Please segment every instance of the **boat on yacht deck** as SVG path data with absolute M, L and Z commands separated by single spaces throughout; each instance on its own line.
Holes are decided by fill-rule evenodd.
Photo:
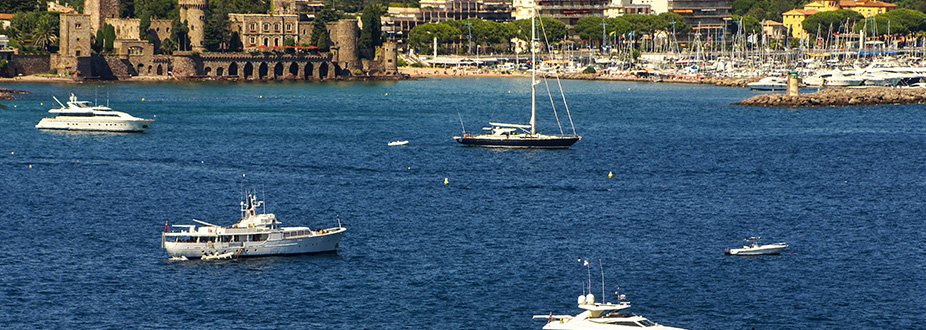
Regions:
M 50 129 L 84 131 L 125 132 L 142 132 L 155 120 L 135 117 L 124 112 L 114 110 L 106 106 L 98 105 L 93 105 L 88 101 L 79 101 L 72 92 L 66 105 L 61 103 L 57 98 L 53 97 L 62 108 L 48 110 L 56 116 L 43 118 L 35 127 L 39 129 Z
M 743 240 L 751 243 L 745 245 L 741 248 L 727 249 L 723 252 L 727 255 L 747 256 L 768 255 L 776 255 L 781 253 L 788 245 L 783 242 L 770 244 L 761 245 L 757 244 L 761 237 L 750 237 Z
M 192 220 L 204 226 L 192 225 L 171 225 L 182 229 L 178 231 L 167 231 L 167 223 L 161 237 L 161 245 L 172 259 L 183 257 L 192 259 L 217 260 L 245 257 L 252 257 L 278 255 L 288 255 L 333 252 L 338 249 L 340 239 L 346 230 L 339 222 L 337 227 L 314 229 L 307 227 L 281 227 L 281 222 L 271 213 L 258 212 L 258 208 L 264 205 L 263 201 L 257 199 L 255 194 L 246 192 L 246 202 L 241 202 L 241 217 L 238 222 L 230 226 L 221 226 L 194 219 Z

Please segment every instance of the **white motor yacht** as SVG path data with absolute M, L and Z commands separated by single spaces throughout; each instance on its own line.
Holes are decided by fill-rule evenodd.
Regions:
M 607 330 L 637 329 L 642 328 L 657 330 L 684 330 L 684 329 L 666 326 L 655 323 L 642 316 L 624 313 L 620 312 L 630 307 L 630 302 L 620 301 L 616 303 L 606 302 L 597 303 L 593 294 L 578 296 L 578 307 L 586 311 L 575 316 L 567 315 L 534 315 L 533 319 L 548 319 L 543 329 L 572 330 L 590 330 L 594 329 Z M 617 296 L 622 299 L 622 295 Z
M 783 91 L 787 89 L 787 79 L 780 77 L 765 77 L 756 82 L 748 83 L 747 85 L 751 90 L 772 91 Z
M 752 237 L 744 239 L 744 240 L 752 243 L 743 246 L 742 248 L 727 249 L 723 250 L 726 255 L 750 256 L 763 255 L 773 255 L 780 254 L 788 245 L 783 242 L 763 245 L 759 245 L 758 242 L 762 237 Z
M 155 119 L 145 119 L 132 116 L 124 112 L 116 111 L 106 106 L 97 105 L 93 106 L 89 101 L 78 101 L 76 97 L 72 92 L 66 106 L 53 96 L 62 108 L 48 110 L 56 116 L 43 118 L 35 127 L 39 129 L 48 129 L 115 132 L 143 132 Z
M 337 251 L 340 239 L 347 228 L 342 228 L 339 221 L 338 226 L 324 229 L 311 229 L 307 227 L 281 227 L 273 213 L 258 213 L 257 209 L 265 203 L 257 199 L 256 195 L 249 192 L 246 196 L 247 203 L 242 202 L 241 208 L 242 216 L 236 224 L 229 226 L 220 226 L 193 219 L 204 226 L 186 225 L 172 225 L 183 230 L 167 232 L 167 223 L 161 238 L 161 245 L 172 258 L 182 257 L 209 260 L 216 260 L 246 257 L 319 253 Z

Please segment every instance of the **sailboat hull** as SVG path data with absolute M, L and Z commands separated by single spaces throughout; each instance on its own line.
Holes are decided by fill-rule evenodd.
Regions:
M 466 145 L 484 147 L 513 148 L 568 148 L 582 138 L 578 136 L 543 136 L 537 137 L 514 135 L 510 136 L 482 135 L 468 137 L 455 137 L 457 142 Z

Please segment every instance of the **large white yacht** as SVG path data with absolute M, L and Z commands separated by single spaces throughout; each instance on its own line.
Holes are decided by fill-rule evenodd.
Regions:
M 97 105 L 91 105 L 89 101 L 78 101 L 76 97 L 72 92 L 66 105 L 61 103 L 57 98 L 53 97 L 62 108 L 48 110 L 56 116 L 43 118 L 35 127 L 39 129 L 77 130 L 84 131 L 131 132 L 142 132 L 155 120 L 135 117 L 123 112 L 115 111 L 107 106 Z
M 265 203 L 257 199 L 256 195 L 248 192 L 245 202 L 241 203 L 241 218 L 236 224 L 229 226 L 220 226 L 197 220 L 192 220 L 204 226 L 188 225 L 172 225 L 172 227 L 179 227 L 183 230 L 167 232 L 167 223 L 161 238 L 161 245 L 172 258 L 200 258 L 204 260 L 277 255 L 307 254 L 337 251 L 340 239 L 347 228 L 342 228 L 339 221 L 338 226 L 324 229 L 311 229 L 307 227 L 281 227 L 274 214 L 268 213 L 257 213 L 258 208 Z
M 547 323 L 542 329 L 551 330 L 591 330 L 595 329 L 606 330 L 623 330 L 644 328 L 654 330 L 684 330 L 684 329 L 666 326 L 655 323 L 642 316 L 624 313 L 620 311 L 631 307 L 628 301 L 620 301 L 616 303 L 595 302 L 595 298 L 592 293 L 578 296 L 578 307 L 586 311 L 575 316 L 567 315 L 534 315 L 533 319 L 547 319 Z M 617 296 L 622 299 L 622 295 Z

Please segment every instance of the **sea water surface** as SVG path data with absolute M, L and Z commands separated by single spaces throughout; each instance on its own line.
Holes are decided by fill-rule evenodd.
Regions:
M 923 105 L 828 108 L 753 108 L 728 105 L 751 95 L 746 89 L 709 86 L 564 80 L 572 118 L 582 140 L 569 150 L 493 150 L 459 146 L 450 137 L 461 132 L 461 118 L 468 132 L 479 131 L 487 121 L 527 122 L 529 89 L 526 79 L 463 78 L 371 83 L 237 83 L 203 82 L 48 84 L 6 84 L 2 87 L 32 91 L 0 103 L 0 323 L 4 328 L 469 329 L 540 329 L 546 320 L 531 320 L 531 315 L 577 314 L 576 297 L 588 290 L 613 302 L 618 285 L 634 306 L 629 310 L 663 324 L 692 329 L 923 329 L 926 318 L 926 109 Z M 284 225 L 334 226 L 338 218 L 348 230 L 336 254 L 212 261 L 169 262 L 158 240 L 165 224 L 192 224 L 191 218 L 228 226 L 236 221 L 242 186 L 257 189 Z M 54 103 L 52 95 L 64 100 L 69 93 L 157 121 L 142 135 L 39 131 L 33 127 Z M 786 242 L 791 246 L 779 257 L 727 257 L 722 250 L 740 246 L 746 236 L 761 236 L 768 242 Z M 558 132 L 553 115 L 543 112 L 537 121 L 542 132 Z M 410 140 L 406 147 L 387 147 L 391 140 Z M 559 108 L 564 128 L 569 127 L 563 108 Z

